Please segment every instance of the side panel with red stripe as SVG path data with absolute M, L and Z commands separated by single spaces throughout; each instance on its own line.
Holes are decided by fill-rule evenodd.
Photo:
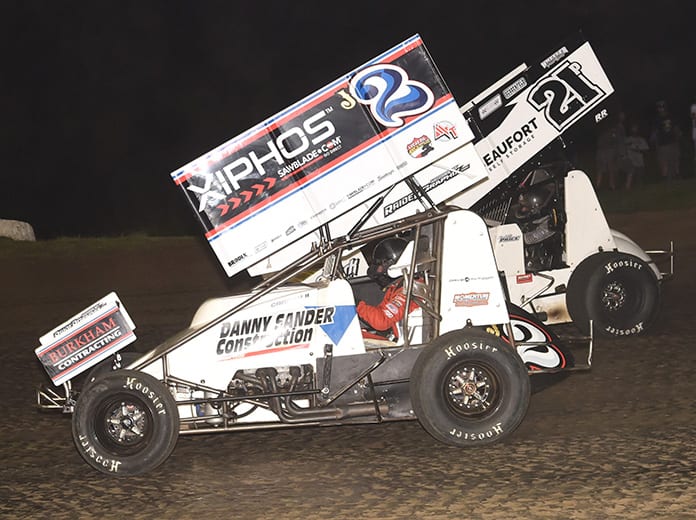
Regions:
M 204 379 L 207 386 L 220 389 L 225 389 L 237 370 L 253 370 L 264 367 L 281 367 L 307 365 L 315 366 L 316 360 L 324 355 L 324 347 L 330 343 L 335 357 L 365 353 L 365 349 L 356 314 L 354 297 L 350 286 L 346 280 L 334 280 L 326 287 L 316 288 L 305 286 L 298 286 L 276 291 L 197 336 L 168 354 L 167 361 L 171 376 L 185 380 L 199 382 Z M 245 296 L 221 299 L 224 305 L 231 309 Z

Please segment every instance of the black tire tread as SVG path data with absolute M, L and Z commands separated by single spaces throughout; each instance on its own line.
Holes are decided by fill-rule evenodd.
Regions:
M 167 388 L 158 380 L 149 374 L 139 371 L 123 369 L 106 373 L 99 376 L 80 394 L 73 413 L 72 426 L 73 438 L 79 453 L 86 462 L 96 470 L 111 476 L 129 476 L 141 474 L 153 470 L 164 462 L 172 452 L 178 439 L 179 427 L 179 417 L 176 402 Z M 120 394 L 129 395 L 139 399 L 149 408 L 153 418 L 151 423 L 154 437 L 149 444 L 143 446 L 140 450 L 122 455 L 115 454 L 100 442 L 95 432 L 95 414 L 106 400 Z M 157 406 L 151 396 L 143 398 L 146 394 L 126 388 L 127 378 L 135 378 L 155 393 Z
M 637 257 L 626 253 L 616 252 L 602 252 L 591 256 L 584 260 L 574 271 L 569 280 L 566 292 L 566 305 L 570 316 L 574 323 L 583 333 L 588 334 L 590 330 L 589 323 L 591 319 L 595 321 L 594 332 L 599 335 L 606 337 L 613 337 L 630 335 L 611 332 L 602 321 L 598 311 L 592 307 L 599 304 L 594 301 L 596 286 L 602 274 L 600 270 L 607 263 L 626 259 L 640 263 L 644 266 L 642 278 L 646 285 L 643 290 L 654 293 L 654 298 L 651 298 L 652 305 L 644 310 L 644 314 L 640 320 L 643 324 L 642 330 L 634 334 L 642 334 L 655 320 L 660 308 L 660 285 L 654 273 L 647 263 Z
M 530 398 L 530 383 L 526 368 L 520 359 L 510 346 L 498 338 L 484 331 L 477 329 L 466 329 L 445 334 L 436 340 L 421 353 L 411 374 L 411 398 L 414 411 L 422 426 L 431 436 L 440 441 L 451 445 L 460 446 L 482 445 L 500 441 L 510 435 L 521 423 L 526 413 Z M 446 372 L 448 362 L 442 363 L 438 356 L 442 356 L 441 349 L 461 341 L 479 341 L 499 347 L 495 354 L 473 351 L 456 357 L 462 359 L 482 356 L 492 363 L 499 363 L 513 375 L 505 384 L 510 385 L 503 398 L 513 400 L 506 405 L 512 410 L 494 418 L 488 417 L 479 423 L 472 421 L 462 423 L 442 421 L 442 403 L 437 403 L 431 388 L 434 379 Z M 477 436 L 482 432 L 491 430 L 489 424 L 497 421 L 505 425 L 502 432 L 491 437 L 477 437 L 473 440 L 469 435 Z M 457 437 L 447 433 L 451 428 L 468 429 L 466 435 Z M 435 387 L 442 383 L 435 380 Z M 502 376 L 505 370 L 497 375 Z

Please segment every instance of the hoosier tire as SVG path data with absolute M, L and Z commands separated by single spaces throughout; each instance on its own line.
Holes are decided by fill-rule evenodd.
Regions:
M 125 367 L 129 365 L 143 355 L 136 352 L 132 352 L 119 352 L 120 358 L 119 367 L 115 367 L 113 356 L 111 356 L 97 364 L 88 372 L 83 385 L 83 389 L 85 388 L 93 382 L 99 377 L 103 375 Z
M 102 473 L 117 476 L 137 475 L 151 470 L 163 463 L 173 450 L 178 437 L 179 417 L 175 401 L 168 389 L 158 380 L 148 374 L 131 370 L 118 370 L 99 376 L 85 388 L 78 398 L 72 420 L 73 438 L 79 453 L 88 464 Z
M 593 255 L 582 262 L 571 275 L 566 292 L 566 302 L 569 314 L 579 329 L 585 333 L 589 333 L 589 321 L 593 320 L 593 328 L 596 333 L 606 337 L 617 337 L 641 334 L 655 321 L 660 305 L 660 289 L 658 281 L 653 271 L 644 261 L 632 255 L 615 252 L 607 252 Z
M 416 362 L 411 376 L 410 391 L 414 411 L 423 428 L 436 439 L 450 445 L 463 446 L 485 445 L 502 440 L 517 428 L 525 416 L 530 398 L 530 381 L 524 364 L 511 347 L 497 337 L 480 330 L 463 330 L 448 333 L 440 337 L 423 351 Z

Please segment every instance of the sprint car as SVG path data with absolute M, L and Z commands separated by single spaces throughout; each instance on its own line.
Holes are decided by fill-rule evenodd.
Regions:
M 180 435 L 315 425 L 343 425 L 416 419 L 438 441 L 461 447 L 480 446 L 508 438 L 524 419 L 530 398 L 530 376 L 590 368 L 592 357 L 592 335 L 562 339 L 534 316 L 507 300 L 485 220 L 472 211 L 438 204 L 453 194 L 478 184 L 488 176 L 474 145 L 474 135 L 417 35 L 296 104 L 172 173 L 199 219 L 222 268 L 231 275 L 255 265 L 283 262 L 249 291 L 203 302 L 186 328 L 148 351 L 135 353 L 122 350 L 135 341 L 135 324 L 117 293 L 111 293 L 43 335 L 35 352 L 53 383 L 37 390 L 38 406 L 71 413 L 75 447 L 88 465 L 107 475 L 126 476 L 152 471 L 167 460 Z M 389 267 L 389 277 L 402 279 L 406 310 L 395 338 L 365 335 L 356 311 L 357 300 L 372 301 L 380 294 L 369 277 L 349 275 L 344 267 L 358 254 L 369 257 L 375 245 L 389 236 L 402 238 L 408 245 Z M 389 211 L 389 221 L 374 216 L 382 211 L 389 196 L 407 201 Z M 577 339 L 587 361 L 577 362 L 573 352 Z M 85 373 L 85 383 L 78 388 L 76 376 Z M 304 237 L 312 242 L 300 255 Z
M 586 173 L 574 167 L 567 152 L 574 138 L 586 132 L 594 136 L 596 126 L 610 117 L 614 107 L 609 101 L 613 88 L 589 44 L 579 36 L 570 39 L 530 65 L 522 64 L 460 108 L 469 123 L 478 130 L 475 146 L 487 169 L 488 177 L 477 185 L 450 198 L 447 203 L 474 210 L 488 225 L 499 269 L 504 275 L 504 285 L 511 301 L 527 309 L 548 324 L 572 322 L 585 333 L 592 319 L 595 332 L 606 337 L 629 336 L 645 332 L 655 322 L 660 306 L 661 283 L 674 275 L 674 249 L 672 241 L 668 247 L 645 251 L 625 234 L 610 228 L 593 186 Z
M 485 224 L 474 212 L 454 210 L 427 212 L 327 242 L 254 288 L 251 293 L 210 300 L 201 305 L 188 328 L 144 355 L 127 352 L 110 357 L 91 370 L 81 391 L 65 381 L 61 391 L 45 387 L 38 392 L 40 406 L 73 412 L 73 435 L 78 451 L 90 466 L 109 475 L 132 475 L 150 471 L 165 461 L 175 446 L 178 435 L 294 426 L 369 423 L 417 419 L 435 439 L 458 447 L 476 446 L 502 440 L 511 434 L 524 418 L 530 397 L 530 375 L 588 368 L 591 362 L 591 341 L 586 364 L 576 364 L 571 348 L 529 313 L 506 303 Z M 398 341 L 363 338 L 355 307 L 357 294 L 368 299 L 367 279 L 346 280 L 341 271 L 341 255 L 387 236 L 405 236 L 410 246 L 391 269 L 392 276 L 403 276 L 407 297 L 418 303 L 418 308 L 404 317 Z M 82 361 L 64 346 L 81 338 L 93 344 L 119 333 L 115 340 L 132 336 L 124 305 L 114 294 L 56 329 L 64 329 L 78 319 L 74 332 L 57 347 L 48 345 L 41 355 L 59 357 L 70 367 Z M 318 263 L 324 266 L 321 279 L 311 283 L 287 282 Z M 464 236 L 467 242 L 449 239 Z

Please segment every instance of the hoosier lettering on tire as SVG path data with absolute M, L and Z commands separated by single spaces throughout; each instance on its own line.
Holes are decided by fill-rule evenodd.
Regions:
M 179 419 L 177 407 L 172 395 L 162 383 L 148 374 L 131 370 L 119 370 L 99 376 L 85 388 L 79 397 L 74 410 L 72 425 L 73 437 L 79 453 L 88 464 L 103 473 L 116 476 L 126 476 L 140 474 L 156 468 L 172 453 L 178 437 Z
M 437 339 L 421 353 L 411 374 L 410 390 L 414 411 L 423 428 L 436 439 L 455 446 L 471 446 L 488 444 L 502 440 L 513 432 L 525 416 L 530 398 L 530 383 L 526 368 L 512 348 L 497 337 L 480 330 L 469 329 L 447 333 Z
M 660 287 L 656 277 L 650 266 L 640 259 L 632 255 L 616 252 L 608 252 L 595 254 L 583 261 L 573 273 L 569 281 L 566 294 L 567 308 L 572 319 L 583 332 L 589 333 L 589 321 L 593 320 L 595 332 L 607 337 L 631 336 L 642 333 L 656 318 L 660 303 Z
M 111 356 L 96 365 L 88 372 L 83 385 L 83 389 L 85 388 L 97 379 L 101 375 L 109 373 L 127 366 L 137 360 L 142 354 L 135 352 L 119 352 L 114 356 L 118 356 L 119 359 L 117 363 L 114 362 L 113 356 Z

